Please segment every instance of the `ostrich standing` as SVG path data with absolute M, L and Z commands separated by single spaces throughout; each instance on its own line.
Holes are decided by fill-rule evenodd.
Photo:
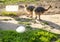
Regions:
M 41 20 L 40 17 L 40 15 L 47 11 L 51 8 L 51 4 L 48 8 L 49 9 L 46 9 L 42 7 L 36 7 L 34 10 L 34 12 L 36 16 L 35 15 L 35 19 L 37 19 L 37 14 L 39 16 L 39 20 Z
M 31 5 L 29 6 L 25 5 L 25 9 L 28 15 L 32 18 L 33 16 L 33 11 L 35 7 L 36 6 Z

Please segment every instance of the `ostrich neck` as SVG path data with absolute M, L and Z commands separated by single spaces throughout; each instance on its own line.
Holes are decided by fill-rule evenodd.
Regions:
M 47 11 L 51 8 L 49 7 L 45 10 Z

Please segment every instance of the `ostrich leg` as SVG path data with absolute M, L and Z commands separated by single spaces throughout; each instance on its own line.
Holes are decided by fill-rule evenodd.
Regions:
M 33 18 L 33 13 L 31 11 L 31 16 L 29 17 Z
M 41 20 L 40 15 L 42 14 L 39 14 L 39 20 Z
M 37 14 L 35 14 L 35 19 L 37 19 Z

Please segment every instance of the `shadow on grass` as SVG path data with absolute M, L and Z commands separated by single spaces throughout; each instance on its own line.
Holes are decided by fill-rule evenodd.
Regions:
M 50 28 L 51 26 L 53 30 L 54 28 L 60 30 L 60 25 L 54 23 L 50 21 L 43 20 L 39 21 L 45 24 L 50 26 Z
M 30 18 L 29 19 L 27 18 L 23 18 L 15 17 L 14 19 L 17 21 L 25 22 L 29 22 L 33 19 Z
M 26 18 L 14 17 L 15 20 L 18 21 L 18 24 L 29 25 L 31 24 L 32 20 L 31 18 Z

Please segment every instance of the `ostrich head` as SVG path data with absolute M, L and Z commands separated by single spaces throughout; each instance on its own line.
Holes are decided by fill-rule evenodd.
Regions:
M 27 7 L 29 5 L 26 4 L 23 6 Z
M 51 4 L 46 10 L 47 11 L 51 8 L 52 8 Z

